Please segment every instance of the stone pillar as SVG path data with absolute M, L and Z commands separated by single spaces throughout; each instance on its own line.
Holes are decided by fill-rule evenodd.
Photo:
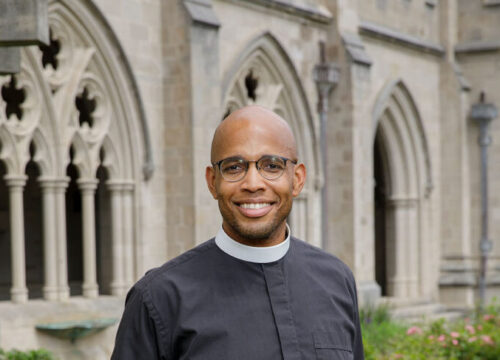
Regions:
M 40 177 L 39 181 L 42 192 L 43 212 L 43 233 L 44 255 L 44 283 L 43 292 L 45 300 L 56 300 L 58 297 L 57 266 L 57 244 L 56 209 L 56 202 L 55 189 L 56 185 L 54 180 L 41 178 Z
M 371 147 L 366 144 L 373 144 L 373 134 L 371 114 L 371 106 L 366 99 L 370 98 L 372 87 L 370 75 L 372 61 L 358 33 L 360 6 L 357 1 L 339 0 L 325 2 L 325 6 L 335 15 L 335 20 L 332 24 L 333 31 L 328 31 L 326 53 L 340 66 L 340 80 L 330 101 L 326 139 L 328 150 L 328 163 L 325 169 L 326 186 L 328 186 L 327 221 L 327 233 L 336 235 L 324 240 L 324 250 L 335 254 L 350 266 L 357 280 L 359 305 L 374 304 L 380 296 L 381 290 L 375 279 L 374 203 L 373 194 L 373 156 Z
M 66 207 L 65 194 L 70 178 L 66 177 L 61 179 L 57 179 L 54 183 L 55 219 L 54 218 L 56 241 L 57 290 L 59 300 L 65 300 L 69 298 L 70 292 L 68 284 L 67 255 L 67 244 L 66 221 Z
M 220 24 L 211 1 L 185 0 L 183 3 L 192 22 L 189 27 L 190 75 L 191 112 L 193 161 L 192 171 L 196 174 L 204 174 L 207 163 L 207 153 L 210 149 L 210 139 L 220 121 L 223 114 L 220 107 L 221 101 L 221 95 L 220 91 L 222 87 L 219 69 L 219 52 L 211 50 L 219 48 L 219 30 Z M 194 209 L 193 224 L 173 224 L 174 233 L 172 238 L 178 237 L 180 233 L 190 236 L 193 230 L 196 245 L 206 240 L 208 234 L 215 234 L 219 226 L 218 222 L 214 222 L 214 211 L 216 211 L 216 204 L 206 190 L 205 178 L 194 175 L 193 180 L 193 190 L 192 208 Z M 180 182 L 186 185 L 186 180 Z
M 396 297 L 409 297 L 414 298 L 419 295 L 419 276 L 420 272 L 418 258 L 415 254 L 419 254 L 418 211 L 418 199 L 410 198 L 389 198 L 388 205 L 387 248 L 386 258 L 387 258 L 388 295 Z
M 407 247 L 407 217 L 406 208 L 402 199 L 392 198 L 388 199 L 387 210 L 388 208 L 387 218 L 387 264 L 387 292 L 389 296 L 400 297 L 404 297 L 408 295 L 406 284 L 407 279 L 406 268 L 408 248 Z
M 134 265 L 135 263 L 133 253 L 134 255 L 134 232 L 133 200 L 134 184 L 132 183 L 127 183 L 123 185 L 123 213 L 122 211 L 123 219 L 123 238 L 124 260 L 124 280 L 126 289 L 132 286 L 134 279 Z
M 98 296 L 98 291 L 96 267 L 96 245 L 95 212 L 95 193 L 98 182 L 96 179 L 78 179 L 77 183 L 81 191 L 82 205 L 83 258 L 84 268 L 84 275 L 82 288 L 83 288 L 83 297 L 94 298 Z
M 123 184 L 120 182 L 109 181 L 106 183 L 110 193 L 112 236 L 112 270 L 111 293 L 113 295 L 122 295 L 125 289 L 124 280 L 124 256 L 123 217 Z
M 28 297 L 28 291 L 26 285 L 25 252 L 24 222 L 23 203 L 23 188 L 26 183 L 27 177 L 24 175 L 8 175 L 4 178 L 9 189 L 10 211 L 11 255 L 12 277 L 11 300 L 16 303 L 23 303 L 27 301 Z
M 418 218 L 417 209 L 418 211 L 418 199 L 406 199 L 405 204 L 408 218 L 407 219 L 407 224 L 408 228 L 407 233 L 407 254 L 406 252 L 407 260 L 406 264 L 407 268 L 406 270 L 407 276 L 407 288 L 408 296 L 415 299 L 421 293 L 419 283 L 420 273 L 421 273 L 418 260 L 419 260 L 418 254 L 421 253 L 419 240 L 421 237 L 419 233 Z
M 440 255 L 441 260 L 439 277 L 435 276 L 430 269 L 424 269 L 428 274 L 423 280 L 427 285 L 439 281 L 439 301 L 451 307 L 474 306 L 474 298 L 476 282 L 476 270 L 472 261 L 471 234 L 471 163 L 469 159 L 470 149 L 468 123 L 470 104 L 469 95 L 471 87 L 455 58 L 455 47 L 458 41 L 458 5 L 456 0 L 440 0 L 439 5 L 440 42 L 446 49 L 444 59 L 440 63 L 439 89 L 445 96 L 440 96 L 440 117 L 439 121 L 441 134 L 453 134 L 453 136 L 440 136 L 440 182 L 447 185 L 442 187 L 440 193 L 440 206 L 445 216 L 446 221 L 441 221 L 439 238 L 441 239 L 439 247 L 430 252 L 422 251 L 423 254 L 430 253 L 436 253 Z M 449 207 L 452 211 L 446 211 Z

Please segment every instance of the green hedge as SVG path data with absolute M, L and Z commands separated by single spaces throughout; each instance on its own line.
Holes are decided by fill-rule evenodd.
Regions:
M 57 360 L 49 351 L 43 349 L 35 350 L 23 351 L 13 350 L 5 352 L 0 348 L 0 360 Z
M 447 322 L 443 319 L 427 324 L 416 326 L 412 326 L 397 322 L 391 321 L 386 308 L 361 311 L 363 338 L 366 360 L 389 360 L 398 359 L 421 360 L 500 360 L 500 307 L 494 303 L 484 311 L 476 313 L 462 320 Z

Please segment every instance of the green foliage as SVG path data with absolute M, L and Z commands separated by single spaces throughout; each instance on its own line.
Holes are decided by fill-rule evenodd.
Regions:
M 25 351 L 13 350 L 6 352 L 0 349 L 0 360 L 57 360 L 49 351 L 42 349 Z
M 378 324 L 391 321 L 391 316 L 388 305 L 375 306 L 371 304 L 361 309 L 360 310 L 360 319 L 361 323 L 365 324 L 369 324 L 373 323 Z
M 500 360 L 500 306 L 494 302 L 482 312 L 476 313 L 469 318 L 452 322 L 447 322 L 443 319 L 421 326 L 411 326 L 389 320 L 373 321 L 374 316 L 363 317 L 362 327 L 364 348 L 366 360 L 391 360 L 395 359 L 426 360 L 432 359 L 439 360 Z M 373 310 L 369 310 L 368 314 L 374 314 Z

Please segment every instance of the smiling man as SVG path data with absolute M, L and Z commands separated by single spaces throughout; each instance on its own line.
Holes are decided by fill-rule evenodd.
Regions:
M 211 165 L 206 168 L 206 178 L 209 190 L 218 203 L 223 220 L 221 228 L 216 237 L 147 273 L 128 293 L 123 317 L 119 327 L 112 359 L 152 359 L 255 360 L 364 359 L 358 313 L 355 283 L 351 271 L 337 258 L 293 237 L 286 221 L 292 207 L 293 198 L 301 192 L 306 176 L 305 165 L 298 162 L 294 137 L 287 123 L 276 114 L 262 107 L 250 106 L 233 112 L 217 127 L 212 144 Z

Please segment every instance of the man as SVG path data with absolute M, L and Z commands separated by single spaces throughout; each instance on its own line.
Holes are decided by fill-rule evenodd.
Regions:
M 301 192 L 306 176 L 305 165 L 298 163 L 294 137 L 287 123 L 275 113 L 261 107 L 251 106 L 233 112 L 218 126 L 213 139 L 211 153 L 212 165 L 206 168 L 206 179 L 210 192 L 218 202 L 223 219 L 222 227 L 216 237 L 147 273 L 128 293 L 123 318 L 119 327 L 112 360 L 151 359 L 255 360 L 364 359 L 359 323 L 354 279 L 349 269 L 335 257 L 292 237 L 286 222 L 294 198 Z

